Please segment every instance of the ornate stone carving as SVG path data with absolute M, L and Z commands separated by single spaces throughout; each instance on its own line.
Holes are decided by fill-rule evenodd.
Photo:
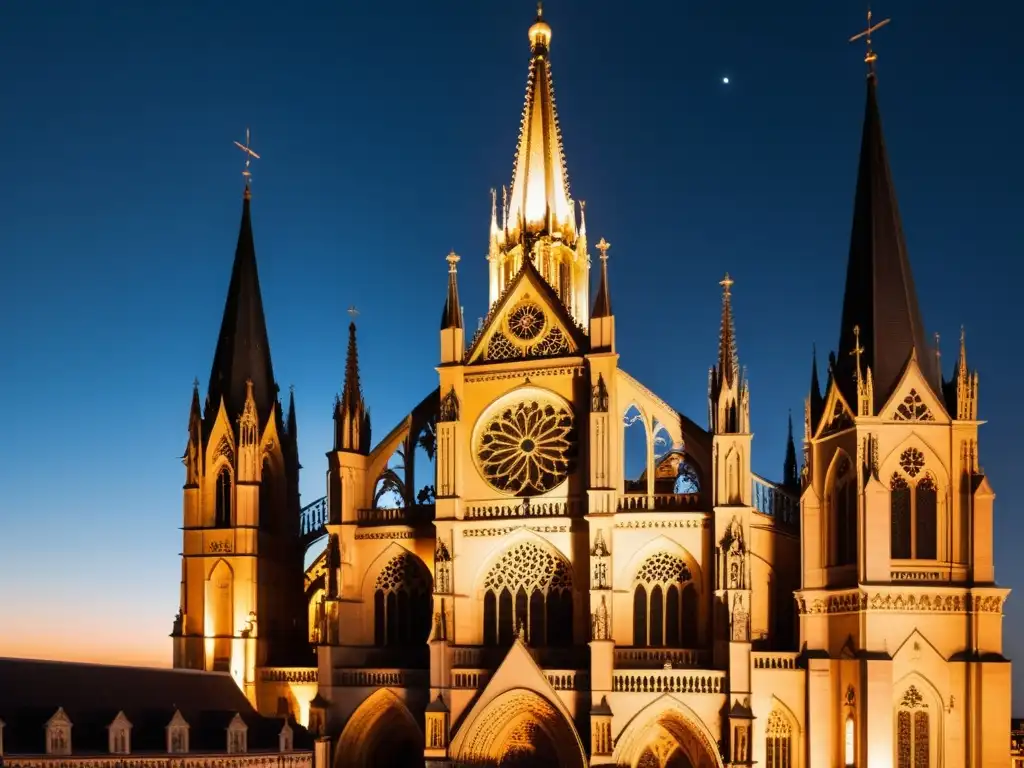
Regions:
M 925 709 L 927 705 L 924 701 L 923 697 L 915 686 L 911 685 L 905 692 L 901 700 L 901 706 L 905 708 L 912 709 L 920 707 Z
M 597 610 L 592 616 L 592 640 L 610 640 L 609 617 L 605 596 L 602 594 Z
M 731 613 L 731 639 L 735 642 L 745 642 L 749 641 L 749 614 L 744 603 L 743 594 L 734 592 Z
M 507 585 L 512 591 L 521 586 L 529 592 L 535 587 L 547 592 L 553 589 L 571 589 L 571 572 L 568 565 L 564 559 L 556 556 L 550 551 L 533 542 L 521 542 L 510 549 L 493 565 L 484 582 L 484 588 L 499 590 Z
M 452 558 L 447 546 L 442 540 L 438 539 L 435 548 L 435 592 L 440 593 L 449 593 L 451 590 L 451 572 Z
M 742 525 L 737 517 L 734 517 L 726 530 L 719 547 L 720 561 L 719 588 L 736 589 L 746 589 L 746 550 L 743 538 Z

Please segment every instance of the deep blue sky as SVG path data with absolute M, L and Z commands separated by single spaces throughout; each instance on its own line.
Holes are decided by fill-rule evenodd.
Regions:
M 333 396 L 342 379 L 348 305 L 358 304 L 363 384 L 380 437 L 436 383 L 437 331 L 450 248 L 463 255 L 459 281 L 469 325 L 485 312 L 489 188 L 509 181 L 526 75 L 533 2 L 355 2 L 7 0 L 0 11 L 0 313 L 7 448 L 0 466 L 0 651 L 170 662 L 168 634 L 178 601 L 182 464 L 192 377 L 208 376 L 241 213 L 241 157 L 231 144 L 251 125 L 255 150 L 254 227 L 275 369 L 283 390 L 296 386 L 306 502 L 323 493 Z M 623 366 L 700 424 L 706 420 L 707 368 L 715 356 L 722 272 L 732 272 L 741 362 L 750 368 L 756 472 L 780 476 L 788 408 L 801 418 L 813 342 L 824 353 L 836 345 L 864 96 L 862 49 L 845 42 L 864 25 L 860 2 L 705 0 L 662 3 L 548 0 L 554 77 L 573 195 L 588 202 L 588 233 L 611 241 L 611 280 Z M 1022 425 L 1016 390 L 1023 371 L 1007 321 L 1020 296 L 1011 276 L 1024 239 L 1020 99 L 1024 73 L 1015 33 L 1024 23 L 1024 8 L 1015 3 L 922 1 L 875 6 L 896 20 L 878 35 L 881 107 L 923 313 L 930 329 L 941 332 L 950 372 L 960 324 L 966 324 L 970 362 L 981 375 L 982 461 L 997 492 L 997 575 L 1002 584 L 1024 584 L 1016 510 L 1024 499 L 1012 480 Z M 1024 657 L 1024 613 L 1011 598 L 1006 626 L 1008 653 Z

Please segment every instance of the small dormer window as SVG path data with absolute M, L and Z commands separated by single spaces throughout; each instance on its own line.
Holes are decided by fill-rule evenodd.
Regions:
M 248 726 L 237 712 L 227 729 L 227 752 L 231 754 L 240 754 L 247 752 L 247 734 Z
M 290 752 L 293 750 L 293 742 L 294 734 L 292 728 L 286 719 L 283 726 L 279 734 L 279 751 L 283 753 Z
M 46 752 L 50 755 L 71 755 L 71 731 L 72 723 L 62 708 L 58 708 L 57 712 L 50 718 L 46 725 Z
M 179 711 L 176 711 L 170 722 L 166 728 L 167 736 L 167 750 L 169 754 L 185 754 L 189 752 L 189 726 Z
M 130 754 L 130 736 L 132 725 L 125 715 L 122 710 L 115 718 L 108 727 L 108 749 L 111 754 Z

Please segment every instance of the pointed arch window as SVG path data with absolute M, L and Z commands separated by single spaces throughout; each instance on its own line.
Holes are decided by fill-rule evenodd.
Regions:
M 930 719 L 928 707 L 918 689 L 912 685 L 906 691 L 897 708 L 896 768 L 929 768 L 931 764 Z
M 567 646 L 573 643 L 573 604 L 571 571 L 567 561 L 534 542 L 521 542 L 510 549 L 492 566 L 484 582 L 484 619 L 483 636 L 485 645 L 510 645 L 519 632 L 524 633 L 529 644 L 536 646 Z
M 916 477 L 920 472 L 921 466 L 911 464 L 902 472 L 894 472 L 890 480 L 891 552 L 892 559 L 936 560 L 938 556 L 938 490 L 934 477 L 928 474 Z
M 222 467 L 217 476 L 215 487 L 215 527 L 230 527 L 232 523 L 232 483 L 230 470 L 226 467 Z
M 777 710 L 773 710 L 769 717 L 766 727 L 766 768 L 793 768 L 793 730 L 792 725 L 788 718 Z
M 831 496 L 835 529 L 834 543 L 835 559 L 834 564 L 838 566 L 853 565 L 857 563 L 857 499 L 856 474 L 848 457 L 844 455 L 838 459 Z
M 432 605 L 430 576 L 425 566 L 412 554 L 404 552 L 393 557 L 381 571 L 376 580 L 374 592 L 374 641 L 376 646 L 406 646 L 424 644 L 428 638 Z
M 634 602 L 633 611 L 634 620 L 633 643 L 634 647 L 693 647 L 697 645 L 698 613 L 698 597 L 691 573 L 685 561 L 679 556 L 666 552 L 659 552 L 646 559 L 637 573 L 633 597 Z

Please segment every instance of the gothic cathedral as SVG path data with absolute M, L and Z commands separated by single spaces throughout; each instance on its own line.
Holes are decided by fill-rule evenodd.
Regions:
M 607 242 L 599 240 L 595 296 L 584 206 L 571 199 L 551 77 L 551 27 L 538 15 L 528 34 L 532 54 L 511 187 L 492 197 L 489 239 L 489 314 L 468 340 L 459 297 L 457 254 L 448 255 L 447 298 L 440 317 L 438 385 L 375 445 L 359 377 L 356 326 L 350 323 L 344 387 L 336 401 L 325 497 L 300 509 L 295 401 L 284 412 L 274 378 L 256 267 L 248 190 L 225 311 L 205 400 L 193 394 L 186 449 L 181 603 L 174 627 L 174 665 L 229 673 L 265 715 L 292 713 L 319 735 L 318 756 L 339 768 L 381 766 L 618 766 L 622 768 L 827 767 L 966 768 L 1004 764 L 1010 718 L 1010 664 L 1002 654 L 1002 611 L 1009 590 L 995 585 L 992 552 L 994 495 L 979 464 L 978 376 L 968 368 L 963 338 L 950 381 L 925 338 L 882 133 L 873 69 L 869 76 L 840 334 L 822 389 L 814 363 L 804 418 L 802 467 L 791 435 L 781 484 L 751 473 L 750 388 L 738 360 L 730 278 L 723 279 L 719 355 L 710 371 L 707 428 L 675 410 L 619 366 Z M 626 428 L 644 433 L 644 460 L 629 480 L 625 458 Z

